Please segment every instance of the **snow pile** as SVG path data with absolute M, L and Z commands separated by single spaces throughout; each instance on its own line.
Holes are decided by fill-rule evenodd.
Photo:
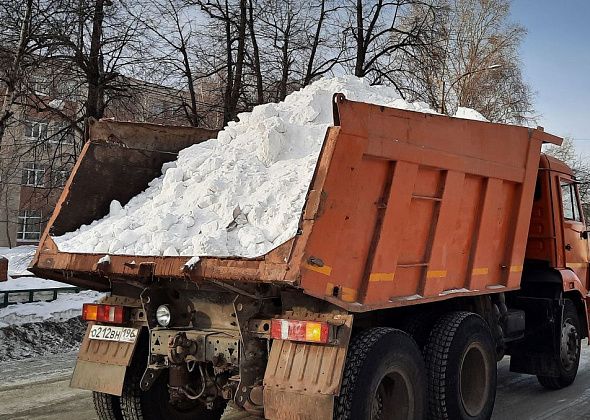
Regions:
M 395 89 L 385 86 L 371 86 L 362 79 L 348 76 L 330 79 L 324 79 L 288 96 L 284 102 L 257 106 L 252 112 L 239 114 L 239 122 L 232 122 L 213 139 L 180 151 L 177 161 L 163 165 L 162 176 L 152 181 L 146 190 L 132 199 L 123 208 L 117 200 L 112 202 L 108 216 L 55 239 L 61 251 L 74 252 L 136 255 L 256 257 L 265 254 L 294 236 L 327 128 L 332 124 L 332 97 L 335 92 L 343 93 L 348 99 L 416 111 L 434 113 L 425 103 L 409 103 L 400 98 Z
M 39 302 L 15 304 L 0 309 L 0 327 L 51 320 L 52 321 L 61 322 L 81 315 L 83 304 L 97 301 L 103 294 L 93 291 L 84 291 L 77 293 L 61 293 L 55 301 L 47 302 Z
M 454 116 L 454 117 L 459 118 L 488 122 L 488 121 L 482 114 L 475 110 L 470 108 L 460 107 L 458 107 L 458 108 Z
M 11 248 L 5 247 L 0 247 L 0 256 L 6 257 L 9 261 L 8 274 L 12 277 L 17 276 L 32 275 L 27 269 L 35 254 L 37 246 L 33 245 L 24 245 Z
M 25 245 L 12 248 L 0 247 L 0 255 L 6 257 L 9 261 L 8 273 L 9 279 L 5 282 L 0 282 L 0 291 L 11 290 L 20 290 L 35 289 L 52 288 L 71 287 L 71 285 L 51 280 L 43 279 L 34 276 L 27 269 L 34 256 L 37 247 L 32 245 Z
M 60 354 L 63 358 L 63 354 L 78 350 L 85 333 L 87 324 L 78 317 L 74 317 L 64 322 L 48 321 L 0 327 L 0 362 L 16 360 L 35 357 L 37 366 L 40 362 L 39 356 L 42 356 L 43 363 L 48 363 L 47 358 L 48 354 Z

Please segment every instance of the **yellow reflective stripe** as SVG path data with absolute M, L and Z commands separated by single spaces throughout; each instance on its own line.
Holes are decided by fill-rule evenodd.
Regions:
M 329 276 L 331 275 L 332 268 L 329 266 L 325 265 L 321 267 L 305 263 L 304 262 L 303 267 L 305 268 L 312 271 L 317 272 L 324 275 Z
M 340 290 L 341 300 L 348 302 L 355 302 L 357 298 L 358 293 L 356 289 L 349 288 L 345 287 L 337 286 Z M 327 283 L 326 288 L 326 296 L 339 297 L 337 296 L 333 296 L 333 293 L 335 285 L 332 283 Z
M 447 273 L 447 271 L 445 270 L 429 270 L 427 273 L 427 278 L 439 278 L 446 277 Z
M 393 281 L 394 279 L 394 273 L 381 273 L 377 272 L 375 273 L 371 273 L 369 277 L 369 281 L 372 282 L 386 282 Z
M 472 275 L 486 275 L 490 272 L 489 271 L 487 267 L 483 267 L 479 268 L 474 268 L 472 271 Z
M 566 263 L 566 266 L 569 268 L 583 268 L 588 266 L 588 263 Z
M 522 272 L 523 270 L 523 266 L 521 265 L 512 265 L 514 266 L 510 266 L 510 272 Z
M 342 300 L 348 302 L 355 302 L 357 297 L 357 290 L 351 288 L 343 287 L 341 288 L 342 292 Z

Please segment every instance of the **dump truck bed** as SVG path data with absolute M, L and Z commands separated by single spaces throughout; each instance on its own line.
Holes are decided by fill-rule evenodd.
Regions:
M 85 146 L 44 234 L 31 268 L 37 275 L 99 290 L 107 290 L 116 282 L 133 282 L 139 284 L 156 279 L 182 279 L 194 282 L 267 282 L 300 288 L 306 293 L 332 302 L 353 311 L 406 305 L 469 294 L 481 294 L 517 289 L 520 281 L 542 142 L 560 144 L 561 140 L 540 130 L 432 115 L 350 101 L 338 93 L 334 98 L 334 126 L 328 129 L 302 215 L 298 235 L 265 255 L 255 259 L 202 257 L 195 265 L 185 265 L 192 257 L 151 257 L 128 255 L 111 255 L 108 263 L 101 259 L 105 254 L 61 253 L 52 238 L 107 215 L 110 201 L 115 199 L 125 204 L 159 174 L 163 163 L 173 160 L 180 149 L 212 137 L 216 133 L 206 130 L 99 121 L 91 126 L 89 142 Z

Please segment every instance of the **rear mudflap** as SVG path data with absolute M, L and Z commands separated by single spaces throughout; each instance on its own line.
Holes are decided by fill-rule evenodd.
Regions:
M 131 363 L 136 346 L 139 341 L 139 337 L 132 343 L 96 340 L 91 340 L 89 337 L 90 328 L 95 323 L 89 323 L 85 336 L 82 342 L 78 358 L 70 384 L 71 387 L 89 390 L 120 396 L 122 392 L 126 369 Z M 138 324 L 136 327 L 141 328 Z

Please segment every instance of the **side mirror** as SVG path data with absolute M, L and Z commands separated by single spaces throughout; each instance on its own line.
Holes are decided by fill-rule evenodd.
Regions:
M 589 237 L 590 230 L 583 230 L 585 231 L 581 231 L 580 234 L 581 238 L 587 240 Z
M 2 256 L 0 256 L 0 282 L 6 282 L 8 279 L 8 259 Z

